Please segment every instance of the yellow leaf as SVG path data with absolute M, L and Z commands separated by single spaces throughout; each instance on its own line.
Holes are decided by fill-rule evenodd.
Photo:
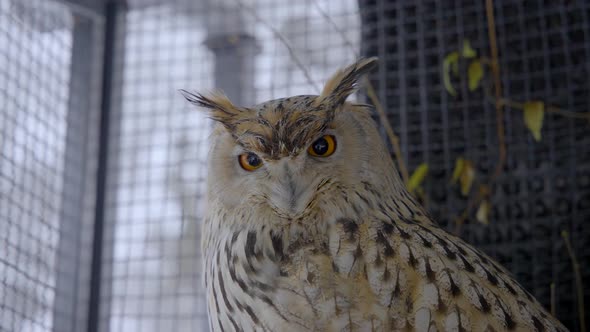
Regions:
M 475 177 L 475 170 L 471 161 L 465 160 L 464 163 L 459 179 L 461 190 L 462 195 L 464 196 L 468 196 L 472 186 L 473 181 Z
M 490 204 L 487 200 L 483 200 L 480 204 L 476 213 L 476 220 L 483 224 L 488 225 L 489 223 Z
M 421 184 L 425 178 L 427 174 L 428 170 L 428 165 L 425 163 L 420 164 L 417 169 L 413 172 L 408 181 L 408 189 L 410 192 L 414 192 Z
M 463 169 L 465 160 L 461 157 L 458 157 L 455 163 L 455 167 L 453 171 L 453 174 L 451 179 L 451 183 L 455 183 L 458 181 L 461 174 L 462 170 Z
M 468 196 L 475 177 L 475 170 L 471 161 L 467 160 L 462 157 L 458 157 L 456 161 L 451 180 L 451 183 L 459 182 L 461 188 L 461 192 L 463 196 Z
M 530 101 L 523 104 L 524 114 L 524 119 L 526 127 L 530 130 L 533 136 L 536 141 L 541 141 L 541 130 L 543 125 L 544 115 L 544 102 L 540 101 Z
M 470 41 L 466 39 L 463 42 L 462 56 L 465 58 L 469 58 L 468 59 L 476 57 L 477 55 L 476 51 L 471 47 L 470 42 Z
M 479 60 L 475 60 L 470 63 L 470 64 L 468 68 L 468 87 L 470 91 L 473 91 L 478 88 L 480 82 L 483 77 L 483 68 L 481 63 Z
M 450 95 L 454 96 L 458 95 L 452 84 L 450 76 L 452 70 L 455 75 L 459 74 L 458 73 L 458 67 L 459 53 L 456 51 L 450 53 L 444 58 L 443 63 L 443 80 L 445 88 Z

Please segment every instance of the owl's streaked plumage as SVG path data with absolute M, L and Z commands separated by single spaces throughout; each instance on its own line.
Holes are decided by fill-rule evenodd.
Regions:
M 407 331 L 566 331 L 564 327 L 554 318 L 500 266 L 486 255 L 438 227 L 407 191 L 397 175 L 392 161 L 373 121 L 368 106 L 345 102 L 362 76 L 376 65 L 376 58 L 361 60 L 337 73 L 329 80 L 320 96 L 298 96 L 269 101 L 250 108 L 235 106 L 221 93 L 206 97 L 184 92 L 189 101 L 208 110 L 208 115 L 219 123 L 213 135 L 209 160 L 208 209 L 203 228 L 204 275 L 211 328 L 216 331 Z M 322 157 L 313 155 L 310 148 L 325 149 L 327 135 L 335 140 L 333 155 Z M 250 163 L 252 167 L 243 168 L 242 162 Z

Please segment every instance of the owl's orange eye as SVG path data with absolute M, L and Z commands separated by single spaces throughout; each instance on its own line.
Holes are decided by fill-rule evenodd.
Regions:
M 313 156 L 320 157 L 327 157 L 331 155 L 335 152 L 336 146 L 336 141 L 334 137 L 330 135 L 326 135 L 313 142 L 308 149 L 308 153 Z
M 253 171 L 261 167 L 262 165 L 262 161 L 259 156 L 251 152 L 247 153 L 239 154 L 238 159 L 239 163 L 242 168 L 247 171 Z

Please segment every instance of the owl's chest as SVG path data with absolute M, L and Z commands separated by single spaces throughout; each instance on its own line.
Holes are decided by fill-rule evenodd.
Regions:
M 262 228 L 219 233 L 219 222 L 204 231 L 205 279 L 211 325 L 215 331 L 229 330 L 312 331 L 383 330 L 399 331 L 411 329 L 428 330 L 434 326 L 439 330 L 504 330 L 509 326 L 517 326 L 517 330 L 532 330 L 540 320 L 536 317 L 548 317 L 539 305 L 526 299 L 526 294 L 517 284 L 480 254 L 461 241 L 444 234 L 430 225 L 384 221 L 376 217 L 337 218 L 333 224 L 325 227 L 317 223 L 307 228 L 292 228 L 286 231 L 262 227 Z M 559 325 L 548 318 L 544 323 L 548 330 L 555 331 Z
M 219 244 L 218 250 L 213 251 L 206 265 L 211 281 L 208 285 L 210 313 L 221 322 L 220 326 L 231 326 L 233 321 L 246 329 L 258 329 L 303 331 L 307 330 L 340 331 L 351 325 L 367 330 L 383 327 L 387 314 L 386 306 L 381 305 L 375 288 L 371 286 L 363 256 L 359 251 L 360 241 L 335 234 L 314 238 L 310 241 L 292 241 L 287 244 L 271 234 L 267 237 L 262 233 L 247 233 L 229 237 L 229 242 Z
M 292 255 L 292 261 L 281 268 L 282 276 L 276 281 L 279 289 L 277 300 L 278 306 L 284 309 L 284 316 L 290 316 L 297 319 L 298 323 L 310 330 L 333 331 L 345 331 L 352 327 L 356 330 L 364 331 L 381 330 L 385 328 L 384 322 L 388 321 L 387 307 L 380 304 L 378 290 L 370 285 L 365 263 L 361 258 L 355 258 L 353 253 L 350 257 L 336 256 L 328 251 L 314 249 L 302 250 Z
M 341 331 L 351 324 L 367 327 L 361 330 L 371 330 L 371 321 L 379 327 L 380 321 L 377 316 L 381 313 L 385 317 L 386 309 L 380 307 L 366 281 L 357 276 L 345 277 L 324 268 L 331 265 L 326 257 L 312 255 L 306 259 L 302 259 L 296 268 L 292 266 L 287 267 L 271 262 L 262 263 L 260 270 L 242 265 L 222 267 L 216 272 L 210 272 L 215 280 L 208 286 L 210 311 L 216 311 L 214 315 L 224 327 L 233 325 L 232 321 L 246 330 L 317 331 Z M 273 272 L 279 271 L 278 275 Z

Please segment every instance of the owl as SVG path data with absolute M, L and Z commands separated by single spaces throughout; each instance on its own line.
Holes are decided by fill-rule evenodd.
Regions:
M 205 111 L 217 123 L 211 138 L 207 197 L 208 205 L 202 228 L 203 269 L 210 324 L 213 331 L 567 331 L 505 269 L 485 254 L 440 228 L 409 193 L 397 174 L 394 163 L 371 116 L 371 106 L 345 101 L 358 87 L 360 79 L 377 64 L 377 58 L 364 58 L 334 74 L 326 83 L 320 95 L 304 95 L 272 100 L 250 107 L 235 105 L 220 92 L 206 96 L 183 91 L 187 100 Z

